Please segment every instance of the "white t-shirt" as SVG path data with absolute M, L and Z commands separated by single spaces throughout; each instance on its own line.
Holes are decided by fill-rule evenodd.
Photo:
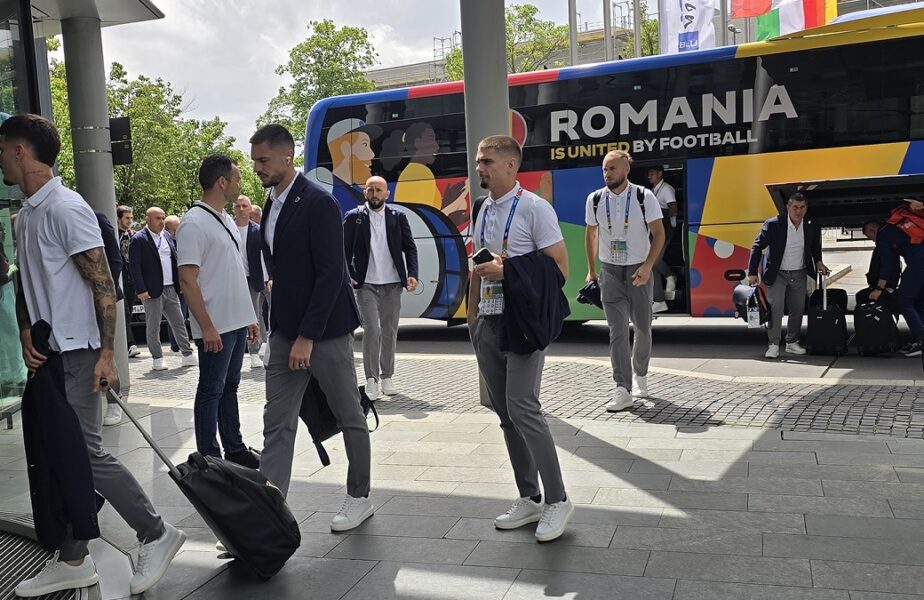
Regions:
M 649 229 L 643 221 L 643 215 L 636 193 L 637 188 L 644 189 L 644 220 L 650 223 L 660 220 L 663 215 L 657 199 L 653 193 L 646 188 L 630 183 L 621 194 L 615 195 L 606 187 L 592 193 L 586 198 L 585 221 L 587 225 L 598 225 L 598 255 L 602 262 L 623 266 L 643 263 L 647 258 L 650 247 Z M 626 246 L 624 255 L 614 259 L 613 244 L 617 241 L 624 241 Z M 595 215 L 593 205 L 593 195 L 602 190 L 602 194 Z M 607 202 L 609 198 L 609 221 L 607 217 Z M 626 227 L 626 211 L 628 207 L 628 226 Z
M 163 286 L 174 285 L 170 245 L 166 237 L 166 233 L 163 229 L 160 234 L 155 233 L 146 227 L 147 232 L 153 240 L 156 249 L 159 257 L 162 269 Z
M 272 204 L 270 214 L 266 215 L 264 220 L 266 228 L 266 239 L 271 253 L 273 252 L 273 248 L 275 231 L 278 219 L 288 195 L 292 188 L 297 177 L 295 177 L 280 195 L 277 196 L 274 187 L 270 193 L 270 197 Z
M 91 286 L 81 275 L 72 257 L 89 249 L 104 247 L 97 219 L 92 210 L 79 194 L 63 186 L 60 177 L 54 177 L 26 201 L 16 219 L 15 226 L 18 249 L 18 260 L 27 310 L 32 324 L 42 319 L 52 327 L 51 349 L 61 352 L 100 347 L 100 338 Z
M 178 266 L 195 265 L 199 267 L 198 281 L 209 317 L 220 335 L 257 322 L 243 266 L 240 238 L 233 220 L 224 212 L 220 213 L 199 201 L 186 213 L 178 231 Z M 202 339 L 202 328 L 191 311 L 190 320 L 193 338 Z M 214 217 L 220 216 L 222 224 Z
M 804 255 L 805 245 L 804 219 L 797 229 L 790 219 L 787 215 L 783 217 L 787 223 L 788 230 L 786 244 L 780 267 L 780 270 L 793 271 L 805 269 L 805 259 Z
M 247 240 L 249 232 L 249 225 L 242 226 L 237 226 L 240 241 L 242 261 L 244 271 L 246 276 L 249 276 L 249 264 L 246 250 Z
M 397 283 L 401 281 L 388 247 L 385 210 L 384 206 L 380 211 L 373 211 L 367 204 L 366 211 L 370 227 L 370 253 L 368 266 L 364 282 L 379 285 Z
M 657 199 L 664 215 L 668 214 L 668 208 L 670 204 L 676 204 L 676 195 L 675 188 L 662 179 L 652 190 Z M 676 217 L 671 217 L 670 220 L 672 228 L 676 226 Z
M 510 224 L 508 239 L 507 256 L 512 257 L 527 254 L 553 245 L 563 240 L 556 211 L 549 202 L 535 194 L 526 190 L 517 182 L 512 189 L 497 200 L 492 199 L 489 195 L 482 206 L 473 230 L 473 245 L 475 252 L 486 246 L 493 254 L 502 255 L 504 231 L 516 196 L 520 192 L 520 199 Z M 503 305 L 502 292 L 498 281 L 492 290 L 487 289 L 494 283 L 482 280 L 479 314 L 501 314 Z M 486 300 L 493 295 L 501 300 L 490 307 Z

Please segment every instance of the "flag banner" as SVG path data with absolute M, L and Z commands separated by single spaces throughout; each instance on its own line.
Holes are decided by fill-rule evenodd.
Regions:
M 771 0 L 771 10 L 767 13 L 756 18 L 756 36 L 758 40 L 765 40 L 810 28 L 822 26 L 832 21 L 836 14 L 836 0 Z
M 659 12 L 661 51 L 664 55 L 715 47 L 715 30 L 713 22 L 715 10 L 715 0 L 659 0 Z
M 771 0 L 731 0 L 731 18 L 747 18 L 761 16 L 771 11 Z

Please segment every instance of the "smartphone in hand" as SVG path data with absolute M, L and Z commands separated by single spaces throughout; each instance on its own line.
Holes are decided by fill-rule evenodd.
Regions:
M 478 265 L 493 261 L 494 257 L 492 253 L 486 248 L 483 248 L 480 250 L 471 257 L 472 261 L 477 265 Z

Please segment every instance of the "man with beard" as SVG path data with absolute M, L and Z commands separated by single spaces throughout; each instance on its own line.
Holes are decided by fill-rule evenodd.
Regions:
M 505 264 L 522 256 L 538 252 L 552 259 L 563 277 L 567 279 L 568 263 L 567 251 L 555 211 L 547 201 L 525 189 L 516 179 L 522 156 L 521 148 L 513 137 L 498 135 L 480 141 L 476 157 L 476 167 L 481 187 L 490 191 L 475 222 L 473 241 L 476 252 L 486 248 L 493 256 L 493 260 L 475 266 L 470 283 L 467 319 L 479 369 L 484 378 L 492 405 L 499 418 L 519 495 L 508 510 L 493 521 L 496 529 L 509 530 L 538 522 L 535 534 L 537 541 L 548 542 L 561 536 L 574 512 L 573 504 L 566 494 L 555 445 L 538 400 L 545 350 L 517 353 L 506 349 L 506 318 L 504 291 Z
M 123 264 L 122 277 L 122 284 L 124 295 L 124 308 L 129 358 L 137 357 L 141 353 L 135 342 L 134 332 L 131 323 L 132 308 L 137 302 L 129 264 L 129 246 L 134 233 L 132 229 L 133 223 L 133 212 L 131 207 L 124 205 L 119 205 L 116 210 L 119 233 L 119 245 Z M 117 404 L 109 406 L 117 406 Z
M 265 222 L 262 228 L 264 257 L 274 282 L 270 315 L 269 358 L 266 365 L 266 404 L 264 412 L 264 448 L 261 463 L 262 473 L 286 495 L 289 487 L 299 412 L 310 377 L 315 377 L 342 432 L 348 462 L 347 495 L 341 508 L 331 521 L 331 531 L 345 531 L 355 528 L 373 514 L 373 506 L 368 497 L 370 488 L 370 444 L 368 427 L 361 406 L 353 360 L 353 332 L 360 323 L 343 252 L 343 231 L 339 207 L 332 196 L 297 172 L 293 164 L 295 145 L 291 135 L 282 125 L 270 124 L 260 128 L 250 139 L 255 172 L 270 193 L 265 206 Z
M 246 343 L 258 336 L 257 318 L 253 309 L 242 260 L 242 245 L 234 223 L 224 210 L 226 206 L 236 200 L 240 192 L 240 171 L 232 159 L 224 155 L 216 154 L 204 158 L 197 177 L 203 190 L 202 200 L 192 205 L 178 229 L 177 260 L 182 291 L 190 310 L 192 335 L 198 349 L 200 370 L 194 405 L 194 426 L 197 450 L 202 454 L 220 458 L 221 454 L 216 438 L 216 430 L 220 437 L 226 460 L 251 468 L 259 468 L 259 453 L 245 446 L 241 435 L 237 395 Z
M 343 213 L 363 204 L 365 200 L 364 191 L 360 188 L 372 174 L 371 165 L 375 155 L 371 145 L 371 139 L 381 131 L 378 127 L 365 125 L 363 120 L 352 118 L 335 122 L 328 131 L 327 142 L 332 162 L 333 187 L 332 194 L 338 202 Z
M 407 217 L 403 212 L 385 204 L 389 196 L 387 184 L 383 177 L 373 176 L 366 181 L 366 205 L 347 212 L 343 223 L 345 251 L 348 265 L 363 323 L 363 359 L 367 393 L 372 400 L 377 400 L 379 392 L 390 397 L 398 392 L 392 382 L 395 360 L 395 348 L 401 304 L 402 290 L 413 292 L 417 289 L 417 250 Z
M 652 297 L 654 292 L 650 274 L 665 241 L 661 207 L 655 195 L 650 190 L 627 181 L 633 159 L 626 151 L 615 150 L 608 153 L 603 160 L 604 187 L 587 196 L 585 211 L 585 246 L 588 268 L 587 281 L 599 280 L 603 305 L 609 328 L 611 366 L 616 388 L 605 409 L 614 412 L 629 408 L 634 405 L 633 397 L 644 398 L 648 396 L 647 375 L 651 352 Z M 635 337 L 630 360 L 629 325 L 630 317 L 634 327 Z M 596 268 L 597 255 L 602 263 L 599 277 Z

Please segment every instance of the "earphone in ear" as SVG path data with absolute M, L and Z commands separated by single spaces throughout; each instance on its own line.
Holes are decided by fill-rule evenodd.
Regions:
M 288 157 L 287 156 L 285 161 L 287 165 L 290 164 L 290 160 L 292 160 Z

